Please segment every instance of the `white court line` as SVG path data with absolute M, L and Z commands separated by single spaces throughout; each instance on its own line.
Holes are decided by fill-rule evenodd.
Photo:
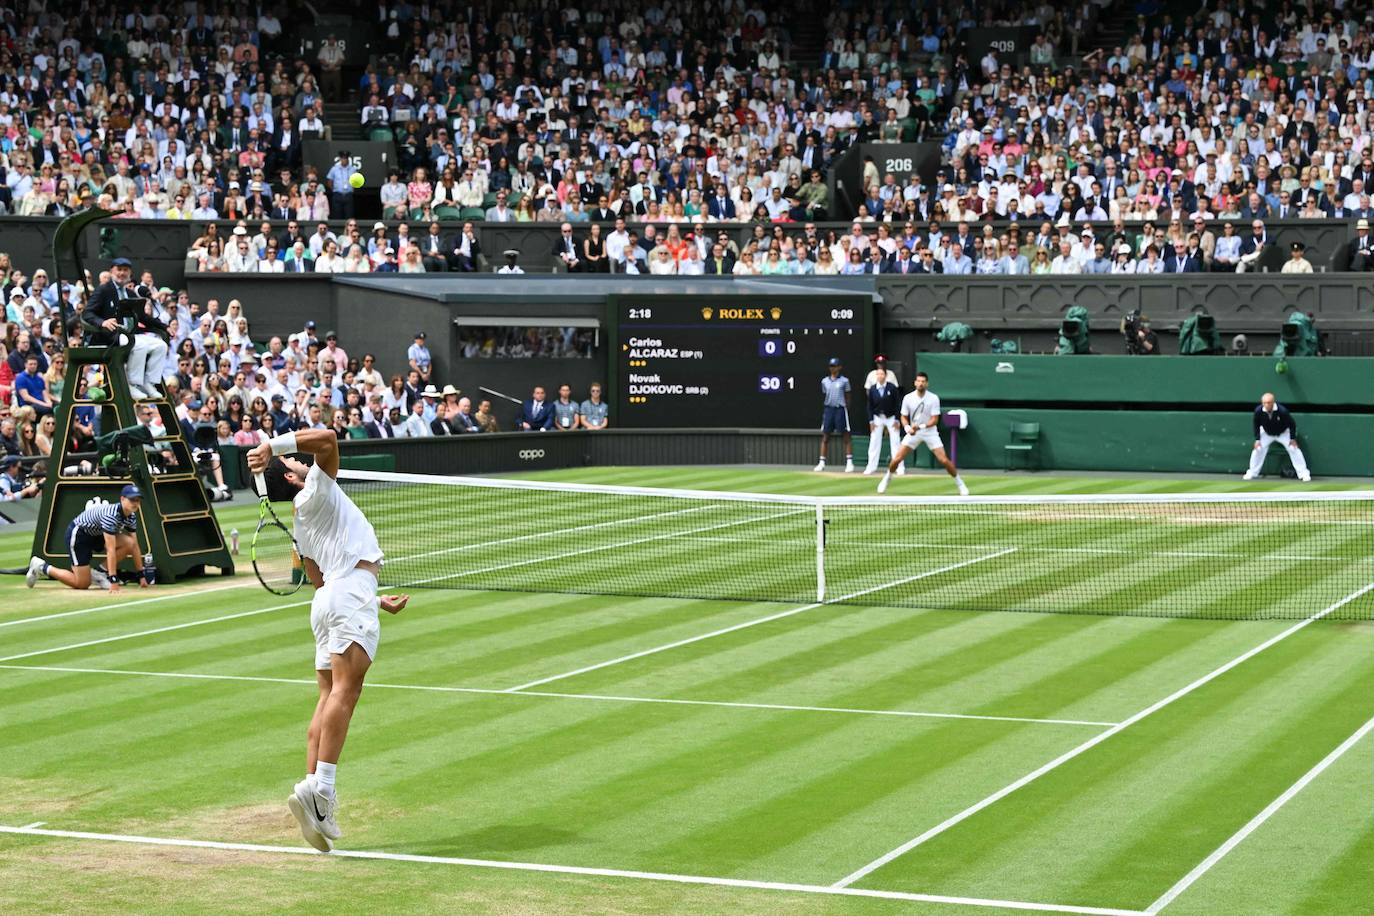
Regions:
M 1145 916 L 1142 911 L 876 890 L 837 888 L 830 886 L 616 869 L 356 850 L 335 850 L 330 853 L 321 853 L 312 848 L 229 842 L 0 826 L 0 833 L 157 846 L 184 847 L 244 852 L 449 865 L 494 869 L 633 879 L 691 885 L 702 885 L 835 896 L 861 897 L 1027 911 L 1079 914 L 1086 916 Z
M 930 840 L 1021 788 L 1208 683 L 1269 648 L 1374 589 L 1373 581 L 1314 615 L 1304 619 L 1239 656 L 1076 747 L 1068 751 L 985 798 L 872 861 L 836 882 L 834 887 L 847 887 L 904 854 Z
M 39 821 L 26 825 L 20 829 L 26 830 L 30 830 L 41 827 L 47 823 L 43 821 Z
M 914 711 L 699 700 L 535 691 L 512 692 L 500 689 L 367 682 L 369 688 L 467 694 L 575 699 L 594 701 L 659 704 L 881 716 L 985 721 L 1073 726 L 1106 727 L 1116 724 L 1111 722 Z M 0 664 L 0 669 L 11 670 L 230 681 L 317 686 L 314 679 L 152 671 L 54 666 Z
M 39 616 L 0 622 L 0 628 L 117 609 L 149 603 L 203 595 L 226 590 L 248 586 L 251 582 L 244 581 L 232 584 L 197 590 L 181 591 L 174 593 L 81 609 Z
M 289 608 L 311 604 L 310 598 L 299 601 L 188 622 L 81 642 L 64 646 L 41 649 L 0 658 L 0 662 L 9 662 L 37 656 L 82 648 L 210 624 L 224 621 L 244 618 Z
M 543 563 L 597 551 L 611 549 L 703 531 L 727 527 L 781 516 L 773 516 L 742 519 L 677 533 L 621 542 L 541 557 L 537 560 L 521 561 L 462 572 L 450 573 L 400 584 L 394 588 L 402 588 L 508 569 L 533 563 Z M 259 609 L 114 636 L 8 656 L 0 658 L 0 663 L 130 639 L 267 613 L 273 611 L 310 604 L 312 599 L 308 599 Z M 795 510 L 800 513 L 811 510 Z
M 1374 727 L 1374 717 L 1362 726 L 1235 833 L 1197 866 L 1155 901 L 1144 911 L 1148 914 L 1156 914 L 1171 903 L 1306 787 L 1371 731 Z
M 1020 551 L 1030 553 L 1076 554 L 1085 555 L 1125 555 L 1141 557 L 1186 558 L 1211 558 L 1265 561 L 1319 561 L 1365 563 L 1372 562 L 1370 557 L 1351 557 L 1326 555 L 1242 553 L 1218 551 L 1142 551 L 1137 549 L 1115 548 L 1072 548 L 1029 546 L 1023 545 L 1018 547 Z M 951 550 L 994 550 L 1006 545 L 991 544 L 933 542 L 887 542 L 893 549 L 916 548 Z M 690 537 L 690 540 L 714 543 L 756 543 L 756 539 L 729 536 Z
M 808 611 L 827 605 L 847 601 L 858 597 L 1003 556 L 1015 552 L 1017 548 L 1011 547 L 986 555 L 921 573 L 899 580 L 864 589 L 833 599 L 808 604 L 756 619 L 652 648 L 643 650 L 567 672 L 539 679 L 507 689 L 511 692 L 516 692 L 665 651 Z

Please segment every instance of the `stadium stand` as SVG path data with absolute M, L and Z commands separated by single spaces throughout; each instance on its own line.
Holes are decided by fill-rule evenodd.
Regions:
M 709 272 L 756 273 L 853 273 L 901 269 L 900 246 L 954 273 L 1243 270 L 1263 252 L 1267 218 L 1368 219 L 1374 167 L 1367 123 L 1372 46 L 1364 5 L 1234 10 L 1222 1 L 1188 14 L 1163 4 L 979 4 L 956 14 L 767 3 L 641 7 L 602 3 L 499 12 L 465 8 L 437 17 L 399 1 L 376 6 L 374 56 L 361 67 L 339 66 L 330 40 L 308 55 L 292 39 L 293 6 L 247 16 L 223 13 L 109 12 L 85 18 L 75 3 L 55 3 L 28 19 L 0 13 L 0 206 L 10 213 L 59 215 L 98 204 L 129 218 L 243 220 L 253 240 L 278 235 L 277 246 L 213 239 L 192 247 L 198 271 L 278 271 L 293 263 L 284 224 L 354 216 L 349 167 L 302 164 L 303 138 L 383 139 L 396 143 L 396 173 L 373 176 L 389 245 L 374 246 L 366 229 L 304 260 L 329 271 L 496 269 L 492 251 L 475 258 L 460 227 L 465 222 L 569 222 L 579 271 Z M 823 175 L 854 144 L 937 141 L 941 159 L 933 180 L 899 182 L 867 161 L 853 213 L 832 197 Z M 992 49 L 971 60 L 968 38 L 978 28 L 1016 28 L 1035 35 L 1019 67 Z M 852 217 L 864 227 L 851 238 L 799 245 L 800 222 Z M 757 223 L 765 239 L 732 244 L 715 259 L 704 225 L 717 222 Z M 956 256 L 932 221 L 993 224 Z M 435 223 L 445 251 L 411 253 Z M 640 225 L 635 246 L 614 220 Z M 398 239 L 397 216 L 415 227 Z M 1053 266 L 1067 240 L 1072 258 Z

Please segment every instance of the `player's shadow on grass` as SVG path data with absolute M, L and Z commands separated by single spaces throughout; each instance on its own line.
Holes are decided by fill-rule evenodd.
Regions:
M 413 853 L 474 858 L 488 857 L 511 852 L 566 844 L 578 838 L 577 832 L 550 826 L 534 824 L 530 825 L 500 825 L 488 827 L 422 845 L 419 849 L 411 845 L 405 850 Z

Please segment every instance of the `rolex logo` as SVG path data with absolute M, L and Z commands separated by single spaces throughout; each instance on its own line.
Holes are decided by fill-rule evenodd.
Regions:
M 714 312 L 711 307 L 702 307 L 701 310 L 701 314 L 704 320 L 710 320 L 713 316 Z
M 774 307 L 770 308 L 770 315 L 772 319 L 776 321 L 780 319 L 782 315 L 782 311 L 780 307 Z

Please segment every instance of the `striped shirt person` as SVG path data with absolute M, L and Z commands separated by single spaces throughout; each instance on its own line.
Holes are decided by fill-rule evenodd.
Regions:
M 95 553 L 104 553 L 109 573 L 108 586 L 111 593 L 119 591 L 120 585 L 116 572 L 122 559 L 132 559 L 136 568 L 142 568 L 138 538 L 138 512 L 141 506 L 142 491 L 134 484 L 123 486 L 117 503 L 100 502 L 85 509 L 68 524 L 65 536 L 70 569 L 63 569 L 53 566 L 37 556 L 31 558 L 25 584 L 32 589 L 39 577 L 46 577 L 78 590 L 85 590 L 92 585 L 92 558 Z M 151 583 L 141 578 L 141 585 L 146 588 Z

